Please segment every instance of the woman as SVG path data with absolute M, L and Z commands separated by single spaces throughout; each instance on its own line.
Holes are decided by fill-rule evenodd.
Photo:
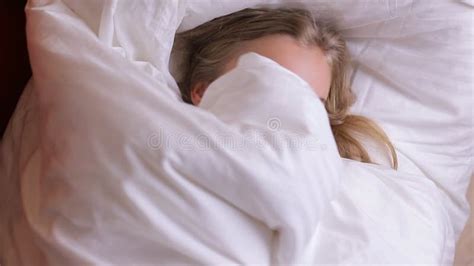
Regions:
M 331 127 L 341 157 L 369 163 L 373 163 L 367 151 L 355 136 L 359 135 L 366 136 L 387 147 L 392 159 L 392 167 L 397 170 L 397 156 L 392 144 L 383 130 L 367 117 L 347 113 L 355 100 L 355 96 L 351 90 L 348 77 L 349 57 L 346 44 L 334 23 L 326 19 L 315 18 L 308 10 L 297 8 L 248 8 L 231 14 L 217 18 L 190 30 L 177 34 L 175 41 L 176 48 L 184 52 L 183 69 L 184 75 L 178 84 L 184 101 L 191 104 L 198 105 L 208 85 L 222 75 L 234 68 L 240 55 L 249 52 L 255 52 L 271 59 L 298 75 L 312 87 L 324 104 L 329 117 Z

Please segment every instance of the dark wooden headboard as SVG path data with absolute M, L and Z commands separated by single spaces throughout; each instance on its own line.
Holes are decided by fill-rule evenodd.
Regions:
M 26 45 L 25 20 L 24 8 L 27 0 L 7 0 L 5 1 L 0 1 L 0 91 L 0 136 L 3 136 L 4 131 L 9 120 L 26 83 L 31 76 L 31 72 Z

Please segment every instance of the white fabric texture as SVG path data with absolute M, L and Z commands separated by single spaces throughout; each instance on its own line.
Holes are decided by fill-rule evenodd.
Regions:
M 176 83 L 168 68 L 174 32 L 189 29 L 217 16 L 261 4 L 282 4 L 290 1 L 122 1 L 36 0 L 27 5 L 29 50 L 34 75 L 2 141 L 0 163 L 2 204 L 1 229 L 1 256 L 6 265 L 32 265 L 47 262 L 52 265 L 99 264 L 292 264 L 296 263 L 323 264 L 386 263 L 452 265 L 455 243 L 466 221 L 469 209 L 465 196 L 472 168 L 472 21 L 472 6 L 465 1 L 298 1 L 314 12 L 332 12 L 339 18 L 353 58 L 353 87 L 358 96 L 353 112 L 363 114 L 377 121 L 386 131 L 396 147 L 400 160 L 400 171 L 391 170 L 380 156 L 381 165 L 370 165 L 339 158 L 324 109 L 304 81 L 271 60 L 253 53 L 241 56 L 238 67 L 211 84 L 203 99 L 201 108 L 189 106 L 179 100 Z

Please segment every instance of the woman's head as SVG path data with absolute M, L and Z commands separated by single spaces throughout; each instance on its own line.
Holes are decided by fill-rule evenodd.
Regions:
M 340 80 L 339 76 L 344 74 L 343 68 L 347 60 L 345 43 L 333 24 L 326 20 L 316 20 L 308 10 L 295 8 L 280 8 L 276 9 L 264 8 L 252 9 L 248 8 L 213 20 L 203 24 L 189 31 L 177 34 L 176 43 L 179 49 L 187 52 L 184 67 L 185 71 L 183 80 L 179 84 L 184 102 L 193 103 L 191 95 L 199 89 L 200 91 L 220 76 L 234 67 L 238 57 L 246 52 L 255 52 L 268 57 L 288 68 L 294 72 L 305 72 L 306 74 L 300 76 L 318 90 L 322 90 L 323 95 L 317 94 L 322 98 L 331 101 L 331 91 L 338 95 L 349 104 L 353 101 L 352 91 L 346 90 L 337 93 L 337 89 L 331 90 L 327 87 L 335 87 L 332 83 L 336 83 Z M 312 63 L 305 55 L 317 61 Z M 310 69 L 305 69 L 302 64 L 306 64 Z M 310 76 L 311 70 L 317 71 Z M 291 69 L 291 63 L 295 68 Z
M 183 53 L 184 57 L 181 67 L 184 72 L 182 79 L 178 83 L 183 99 L 186 103 L 198 104 L 208 85 L 235 66 L 239 56 L 247 52 L 255 52 L 272 59 L 281 65 L 292 71 L 310 84 L 314 91 L 324 102 L 339 151 L 342 157 L 353 159 L 365 162 L 371 162 L 370 158 L 364 148 L 354 136 L 354 133 L 361 133 L 368 136 L 385 145 L 390 151 L 393 161 L 393 168 L 397 167 L 397 158 L 393 147 L 385 134 L 375 123 L 364 117 L 348 114 L 348 110 L 356 99 L 350 87 L 348 73 L 349 57 L 345 41 L 339 32 L 334 22 L 325 18 L 316 18 L 308 10 L 297 8 L 258 8 L 252 9 L 248 8 L 231 14 L 217 18 L 188 31 L 177 34 L 175 41 L 175 48 Z

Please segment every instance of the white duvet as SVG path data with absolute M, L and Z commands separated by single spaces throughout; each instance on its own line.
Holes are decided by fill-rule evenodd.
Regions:
M 2 200 L 2 217 L 2 259 L 5 264 L 98 265 L 162 264 L 205 265 L 250 264 L 403 264 L 452 265 L 455 243 L 468 215 L 464 196 L 473 160 L 469 138 L 472 128 L 469 103 L 472 62 L 461 59 L 462 45 L 439 56 L 451 64 L 452 71 L 442 78 L 458 78 L 449 83 L 436 78 L 437 62 L 416 77 L 403 80 L 398 64 L 430 63 L 421 50 L 409 54 L 410 39 L 398 38 L 398 47 L 373 39 L 368 44 L 357 40 L 372 36 L 379 6 L 374 3 L 374 13 L 347 33 L 353 53 L 358 52 L 359 67 L 355 70 L 353 85 L 359 86 L 359 99 L 354 110 L 379 120 L 393 140 L 400 158 L 400 170 L 396 171 L 387 166 L 382 156 L 375 156 L 380 165 L 366 164 L 339 158 L 323 105 L 304 81 L 268 58 L 250 52 L 241 56 L 237 67 L 211 84 L 198 108 L 178 101 L 175 81 L 167 69 L 174 29 L 193 26 L 199 16 L 185 18 L 212 3 L 224 3 L 215 9 L 219 15 L 250 5 L 211 1 L 193 2 L 122 1 L 31 1 L 27 9 L 29 48 L 34 75 L 15 115 L 28 121 L 12 120 L 1 146 Z M 443 8 L 461 16 L 461 3 L 427 6 L 405 16 L 405 24 Z M 430 27 L 444 28 L 441 19 L 430 24 L 411 24 L 410 30 L 429 37 Z M 436 123 L 452 126 L 453 132 L 436 133 Z M 367 1 L 352 1 L 356 10 L 369 6 Z M 384 23 L 375 28 L 379 37 L 390 24 Z M 393 67 L 380 64 L 382 51 Z M 395 103 L 381 97 L 380 92 L 390 93 Z M 426 37 L 417 43 L 433 41 L 432 51 L 436 50 L 434 39 Z M 441 84 L 451 85 L 448 92 L 439 91 Z M 457 22 L 443 23 L 457 30 Z M 397 124 L 397 115 L 408 120 Z M 379 83 L 380 91 L 369 90 Z M 420 89 L 412 91 L 415 80 Z M 452 146 L 440 148 L 442 142 Z M 371 70 L 377 73 L 369 80 Z M 410 92 L 413 99 L 403 97 Z M 393 87 L 381 85 L 395 83 Z

